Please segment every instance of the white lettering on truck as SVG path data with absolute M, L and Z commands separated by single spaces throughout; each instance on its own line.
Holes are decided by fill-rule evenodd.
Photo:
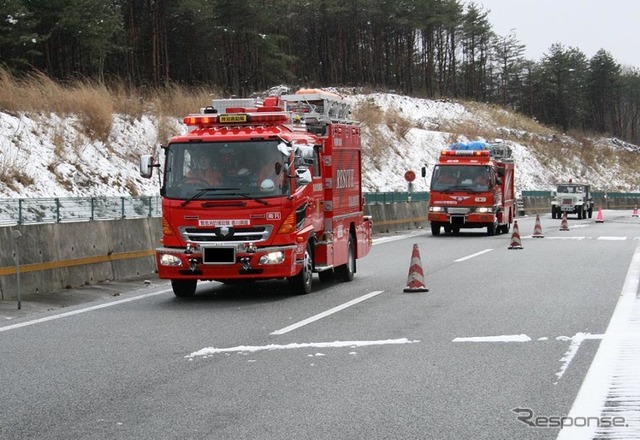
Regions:
M 337 189 L 347 188 L 351 188 L 355 186 L 355 170 L 351 169 L 345 170 L 337 170 Z

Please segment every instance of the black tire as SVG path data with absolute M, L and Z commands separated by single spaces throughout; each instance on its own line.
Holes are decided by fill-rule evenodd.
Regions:
M 189 297 L 195 294 L 197 284 L 197 280 L 171 280 L 172 289 L 175 296 L 180 297 Z
M 335 272 L 336 278 L 340 281 L 345 282 L 349 282 L 353 280 L 356 269 L 355 246 L 355 240 L 353 235 L 349 233 L 349 237 L 347 245 L 347 262 L 343 265 L 341 265 L 335 268 Z
M 593 207 L 590 207 L 588 211 L 588 218 L 592 218 L 593 212 Z
M 312 291 L 313 268 L 313 261 L 312 252 L 309 244 L 307 244 L 304 255 L 302 268 L 299 273 L 293 277 L 289 278 L 290 291 L 295 295 L 303 295 L 308 294 Z
M 497 226 L 496 228 L 496 223 L 493 223 L 488 226 L 487 227 L 487 235 L 492 236 L 496 234 Z
M 437 236 L 440 235 L 440 225 L 439 225 L 435 223 L 431 223 L 431 231 L 433 236 Z

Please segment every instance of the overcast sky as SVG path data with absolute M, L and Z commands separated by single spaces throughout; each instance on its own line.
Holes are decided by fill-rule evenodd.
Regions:
M 636 0 L 473 0 L 478 5 L 490 11 L 488 19 L 497 35 L 506 36 L 514 28 L 518 40 L 526 46 L 525 58 L 539 61 L 552 44 L 559 42 L 565 46 L 580 49 L 589 59 L 600 49 L 606 49 L 618 63 L 640 68 L 640 1 Z M 472 1 L 465 0 L 465 4 Z

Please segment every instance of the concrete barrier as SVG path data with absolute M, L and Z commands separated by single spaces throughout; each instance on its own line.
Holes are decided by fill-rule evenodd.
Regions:
M 161 218 L 144 218 L 137 219 L 112 220 L 84 222 L 26 225 L 0 228 L 0 299 L 12 299 L 17 297 L 17 271 L 20 270 L 20 281 L 21 295 L 44 294 L 58 290 L 92 284 L 107 280 L 119 280 L 156 273 L 154 251 L 161 238 Z M 374 217 L 374 234 L 426 227 L 427 202 L 415 202 L 365 205 L 365 214 Z M 19 246 L 19 266 L 16 266 L 16 245 Z M 21 236 L 17 241 L 14 237 L 14 231 L 19 231 Z
M 92 284 L 106 280 L 124 279 L 154 273 L 156 269 L 154 254 L 154 250 L 161 236 L 161 222 L 159 218 L 144 218 L 107 221 L 31 225 L 0 228 L 0 299 L 17 298 L 17 273 L 19 269 L 21 294 L 43 294 L 62 289 Z M 16 246 L 18 246 L 19 265 L 16 267 Z M 14 237 L 14 231 L 19 231 L 21 236 L 17 241 Z
M 594 193 L 593 196 L 595 211 L 599 208 L 608 209 L 632 209 L 635 207 L 640 207 L 640 195 L 622 195 L 614 193 L 605 195 L 602 193 Z M 531 195 L 523 194 L 522 200 L 525 214 L 530 215 L 551 213 L 551 204 L 552 198 L 550 194 L 546 195 Z

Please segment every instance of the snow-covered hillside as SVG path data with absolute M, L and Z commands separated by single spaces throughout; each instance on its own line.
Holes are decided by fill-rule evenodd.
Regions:
M 419 175 L 422 166 L 432 167 L 439 152 L 452 142 L 482 138 L 467 132 L 472 128 L 495 136 L 485 139 L 503 138 L 512 148 L 517 165 L 516 182 L 518 190 L 550 190 L 556 181 L 570 178 L 589 181 L 596 190 L 619 191 L 637 191 L 640 183 L 640 172 L 624 168 L 617 159 L 616 151 L 634 151 L 639 147 L 613 139 L 599 139 L 594 142 L 607 159 L 585 165 L 575 153 L 584 154 L 578 141 L 547 130 L 543 133 L 531 133 L 495 122 L 495 117 L 478 107 L 457 103 L 421 99 L 391 94 L 350 95 L 354 109 L 369 108 L 369 118 L 363 123 L 364 167 L 365 190 L 369 192 L 405 191 L 407 185 L 403 178 L 405 171 L 412 169 Z M 87 136 L 79 120 L 72 116 L 9 114 L 0 112 L 0 198 L 154 195 L 158 193 L 158 179 L 146 180 L 138 176 L 138 159 L 141 154 L 158 152 L 158 145 L 165 141 L 159 136 L 158 122 L 149 115 L 138 119 L 115 114 L 109 139 L 106 143 Z M 183 132 L 187 129 L 178 119 L 163 122 L 163 131 Z M 417 178 L 413 191 L 428 191 L 428 179 Z M 551 146 L 545 150 L 531 147 L 544 141 Z

